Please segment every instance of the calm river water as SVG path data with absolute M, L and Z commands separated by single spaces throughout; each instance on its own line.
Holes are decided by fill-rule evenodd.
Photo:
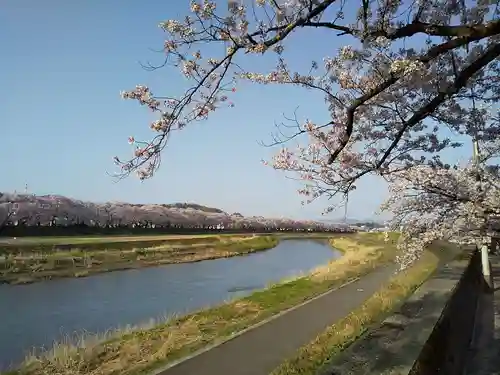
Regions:
M 0 371 L 20 361 L 26 352 L 35 347 L 50 347 L 52 343 L 77 332 L 103 332 L 111 328 L 144 323 L 150 319 L 178 313 L 185 313 L 222 302 L 233 297 L 246 295 L 257 289 L 265 287 L 268 283 L 305 272 L 340 255 L 325 243 L 309 240 L 285 240 L 271 250 L 238 257 L 114 272 L 95 275 L 85 278 L 59 279 L 26 285 L 0 285 Z

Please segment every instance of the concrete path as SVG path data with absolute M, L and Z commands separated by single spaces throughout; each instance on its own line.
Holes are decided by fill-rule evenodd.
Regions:
M 255 375 L 267 375 L 287 358 L 293 356 L 297 349 L 311 341 L 328 326 L 346 316 L 351 311 L 360 305 L 386 282 L 394 273 L 395 265 L 388 265 L 373 272 L 352 283 L 331 292 L 281 316 L 243 334 L 229 341 L 158 373 L 162 375 Z
M 493 293 L 485 293 L 481 295 L 478 304 L 476 323 L 473 341 L 473 349 L 468 360 L 469 363 L 465 372 L 466 375 L 500 375 L 500 255 L 492 255 L 490 258 L 493 281 Z

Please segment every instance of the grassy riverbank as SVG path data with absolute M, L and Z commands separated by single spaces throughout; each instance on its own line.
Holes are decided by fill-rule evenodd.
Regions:
M 208 236 L 161 239 L 149 238 L 135 239 L 129 242 L 121 241 L 104 241 L 86 242 L 82 241 L 69 244 L 61 242 L 49 242 L 33 245 L 28 244 L 0 245 L 0 282 L 16 284 L 33 282 L 39 280 L 63 277 L 84 277 L 92 274 L 126 269 L 146 267 L 166 264 L 183 263 L 236 256 L 264 250 L 274 247 L 279 241 L 276 237 L 270 236 Z
M 121 374 L 141 374 L 187 355 L 203 347 L 259 322 L 279 312 L 296 305 L 360 275 L 367 273 L 376 267 L 393 259 L 397 252 L 395 242 L 384 243 L 383 235 L 370 233 L 337 237 L 333 244 L 345 253 L 343 257 L 319 268 L 311 274 L 285 283 L 274 285 L 265 290 L 256 292 L 245 298 L 229 302 L 225 304 L 153 325 L 113 332 L 103 337 L 88 337 L 75 346 L 67 345 L 56 345 L 53 350 L 40 356 L 27 358 L 20 369 L 9 374 L 42 375 L 98 374 L 102 375 Z
M 6 238 L 0 238 L 0 255 L 7 253 L 28 251 L 37 252 L 48 252 L 73 248 L 81 248 L 90 250 L 121 249 L 125 249 L 137 247 L 148 247 L 166 242 L 170 243 L 186 245 L 196 243 L 202 240 L 206 243 L 216 242 L 225 237 L 251 237 L 253 234 L 220 234 L 186 235 L 131 235 L 95 236 L 91 235 L 87 236 L 57 237 L 28 237 Z
M 367 300 L 364 304 L 344 318 L 329 327 L 321 334 L 308 344 L 298 350 L 295 356 L 289 359 L 273 371 L 270 375 L 291 375 L 295 374 L 308 375 L 315 375 L 325 364 L 367 331 L 371 327 L 380 322 L 406 300 L 436 269 L 440 263 L 448 261 L 457 255 L 457 249 L 448 244 L 436 244 L 424 253 L 422 257 L 410 268 L 394 276 L 376 293 Z

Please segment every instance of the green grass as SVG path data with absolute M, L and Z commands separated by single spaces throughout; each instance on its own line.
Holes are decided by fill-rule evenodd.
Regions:
M 8 248 L 6 253 L 0 255 L 0 282 L 19 284 L 60 277 L 82 277 L 97 273 L 167 264 L 182 263 L 229 257 L 265 250 L 276 246 L 279 240 L 272 236 L 213 236 L 209 237 L 186 238 L 159 242 L 146 242 L 137 241 L 124 244 L 120 243 L 115 243 L 119 248 L 89 248 L 84 245 L 76 245 L 67 249 L 47 250 L 43 251 L 37 250 L 32 247 L 25 247 L 23 250 Z
M 240 234 L 232 234 L 214 233 L 212 234 L 183 234 L 145 235 L 132 235 L 128 234 L 118 235 L 96 235 L 74 236 L 54 236 L 32 237 L 17 237 L 16 242 L 24 244 L 45 244 L 49 245 L 66 244 L 98 243 L 127 242 L 133 241 L 156 240 L 187 239 L 192 238 L 214 237 L 225 236 L 234 236 Z M 252 235 L 250 234 L 241 234 L 244 235 Z M 4 246 L 11 246 L 8 244 Z
M 290 234 L 286 232 L 277 232 L 273 233 L 260 234 L 244 233 L 228 233 L 172 235 L 173 234 L 157 235 L 112 235 L 106 236 L 98 235 L 74 236 L 27 237 L 18 237 L 7 242 L 1 243 L 5 239 L 0 238 L 0 251 L 3 249 L 21 249 L 32 248 L 36 245 L 50 250 L 58 246 L 63 245 L 67 246 L 74 245 L 87 245 L 90 247 L 97 245 L 101 247 L 109 245 L 114 246 L 115 243 L 172 241 L 177 240 L 183 243 L 196 242 L 203 238 L 206 241 L 210 241 L 210 238 L 232 237 L 234 236 L 273 235 L 288 239 L 303 239 L 304 237 L 323 238 L 327 238 L 332 235 L 325 233 L 313 233 L 303 232 Z
M 380 322 L 390 313 L 402 304 L 436 269 L 440 263 L 448 261 L 454 257 L 457 253 L 456 249 L 442 244 L 436 244 L 424 253 L 422 257 L 410 268 L 394 276 L 361 306 L 342 319 L 331 326 L 309 343 L 297 351 L 296 355 L 286 361 L 273 371 L 270 375 L 291 375 L 295 374 L 306 375 L 316 375 L 325 364 L 362 335 L 371 327 Z
M 344 252 L 344 256 L 333 261 L 328 265 L 320 267 L 309 275 L 271 286 L 267 289 L 256 292 L 247 297 L 229 302 L 220 306 L 204 310 L 179 318 L 175 318 L 140 328 L 114 332 L 100 337 L 89 336 L 77 345 L 57 345 L 48 353 L 27 358 L 18 370 L 11 373 L 18 375 L 59 375 L 98 374 L 102 375 L 121 374 L 127 375 L 142 374 L 173 361 L 248 327 L 262 321 L 279 312 L 294 306 L 350 279 L 368 272 L 381 264 L 393 260 L 397 252 L 394 242 L 384 243 L 382 235 L 372 233 L 333 237 L 332 244 Z
M 72 249 L 101 250 L 114 250 L 150 247 L 163 244 L 189 245 L 202 242 L 207 243 L 217 242 L 225 238 L 240 237 L 275 236 L 282 239 L 326 238 L 329 238 L 329 234 L 317 233 L 301 233 L 293 234 L 278 232 L 277 233 L 259 234 L 244 233 L 240 234 L 225 234 L 221 233 L 213 234 L 183 235 L 168 235 L 142 236 L 138 235 L 134 236 L 127 235 L 115 236 L 94 236 L 72 237 L 19 237 L 3 243 L 0 237 L 0 256 L 11 253 L 22 252 L 51 252 Z
M 50 252 L 71 249 L 104 250 L 124 249 L 142 247 L 149 247 L 165 243 L 171 244 L 184 245 L 196 243 L 203 241 L 204 243 L 217 242 L 226 237 L 238 237 L 238 235 L 227 236 L 217 235 L 201 235 L 199 236 L 148 236 L 96 237 L 77 237 L 75 238 L 67 237 L 29 238 L 19 238 L 8 243 L 0 243 L 0 255 L 5 254 L 19 252 Z

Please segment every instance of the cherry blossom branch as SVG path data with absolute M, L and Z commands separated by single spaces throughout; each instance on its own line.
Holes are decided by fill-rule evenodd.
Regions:
M 465 87 L 469 78 L 500 55 L 500 43 L 494 44 L 479 58 L 460 72 L 452 86 L 448 89 L 436 96 L 433 100 L 423 107 L 408 120 L 403 123 L 403 125 L 397 134 L 393 142 L 384 154 L 377 166 L 380 167 L 385 160 L 396 146 L 403 135 L 411 126 L 413 126 L 430 114 L 447 99 L 458 92 Z
M 392 31 L 382 30 L 378 30 L 370 33 L 370 37 L 384 37 L 390 40 L 394 40 L 412 36 L 421 33 L 431 36 L 452 37 L 469 37 L 482 35 L 481 39 L 489 35 L 499 34 L 500 20 L 493 21 L 486 24 L 454 25 L 444 25 L 427 23 L 416 20 Z
M 486 1 L 450 2 L 445 0 L 398 2 L 371 2 L 359 0 L 356 15 L 344 21 L 344 1 L 328 0 L 269 1 L 255 0 L 251 7 L 245 2 L 228 1 L 228 14 L 215 14 L 215 2 L 205 0 L 201 3 L 191 2 L 192 14 L 183 21 L 165 21 L 161 27 L 170 37 L 165 43 L 166 58 L 161 66 L 175 65 L 193 85 L 179 96 L 169 95 L 154 96 L 148 88 L 141 86 L 126 95 L 159 114 L 159 119 L 150 126 L 158 134 L 149 142 L 131 141 L 136 148 L 133 160 L 119 164 L 124 175 L 136 170 L 142 179 L 151 177 L 159 166 L 161 154 L 173 131 L 182 129 L 189 123 L 204 120 L 218 108 L 234 105 L 229 99 L 240 79 L 263 84 L 284 84 L 317 91 L 325 97 L 325 114 L 312 114 L 305 123 L 285 118 L 293 123 L 280 130 L 281 138 L 273 138 L 273 145 L 283 145 L 270 164 L 276 169 L 291 173 L 305 184 L 299 191 L 309 203 L 325 196 L 329 199 L 340 195 L 344 200 L 355 189 L 360 178 L 371 173 L 388 180 L 392 190 L 390 206 L 396 221 L 404 225 L 403 242 L 409 242 L 409 258 L 428 241 L 452 234 L 460 238 L 462 228 L 469 224 L 474 235 L 484 229 L 491 212 L 498 212 L 498 173 L 488 172 L 485 163 L 500 154 L 500 128 L 493 115 L 495 98 L 500 97 L 499 22 L 497 8 Z M 356 41 L 355 46 L 343 45 L 330 56 L 321 56 L 312 61 L 308 72 L 291 72 L 286 63 L 287 51 L 294 43 L 292 35 L 306 30 L 313 32 L 318 29 Z M 475 136 L 482 145 L 481 166 L 481 189 L 477 189 L 470 168 L 455 170 L 458 160 L 446 160 L 443 149 L 461 146 L 452 137 L 456 136 Z M 268 72 L 256 72 L 245 68 L 246 55 L 277 53 L 278 66 Z M 218 58 L 203 58 L 208 43 L 225 48 Z M 298 140 L 299 136 L 306 140 L 289 149 L 285 143 Z M 329 201 L 324 212 L 331 212 L 337 206 Z M 311 43 L 324 43 L 312 35 Z M 446 135 L 443 128 L 454 135 Z
M 498 56 L 495 47 L 488 54 L 482 55 L 486 62 L 482 63 L 483 59 L 478 59 L 476 65 L 471 64 L 470 71 L 464 71 L 464 74 L 456 80 L 454 87 L 446 93 L 438 95 L 435 99 L 404 124 L 389 149 L 392 151 L 399 141 L 407 129 L 423 119 L 433 112 L 436 108 L 450 96 L 456 93 L 466 85 L 468 79 L 475 73 Z M 404 71 L 400 71 L 399 74 L 391 73 L 389 78 L 365 94 L 355 100 L 347 109 L 347 116 L 344 135 L 340 142 L 339 146 L 332 155 L 328 158 L 328 164 L 333 163 L 348 143 L 353 132 L 354 118 L 355 113 L 358 108 L 393 85 L 404 76 Z M 424 56 L 416 61 L 425 64 L 437 57 L 450 50 L 477 40 L 500 33 L 500 21 L 493 26 L 488 28 L 480 29 L 475 33 L 455 39 L 449 41 L 433 48 Z M 390 153 L 389 151 L 383 159 L 380 164 L 380 166 Z

